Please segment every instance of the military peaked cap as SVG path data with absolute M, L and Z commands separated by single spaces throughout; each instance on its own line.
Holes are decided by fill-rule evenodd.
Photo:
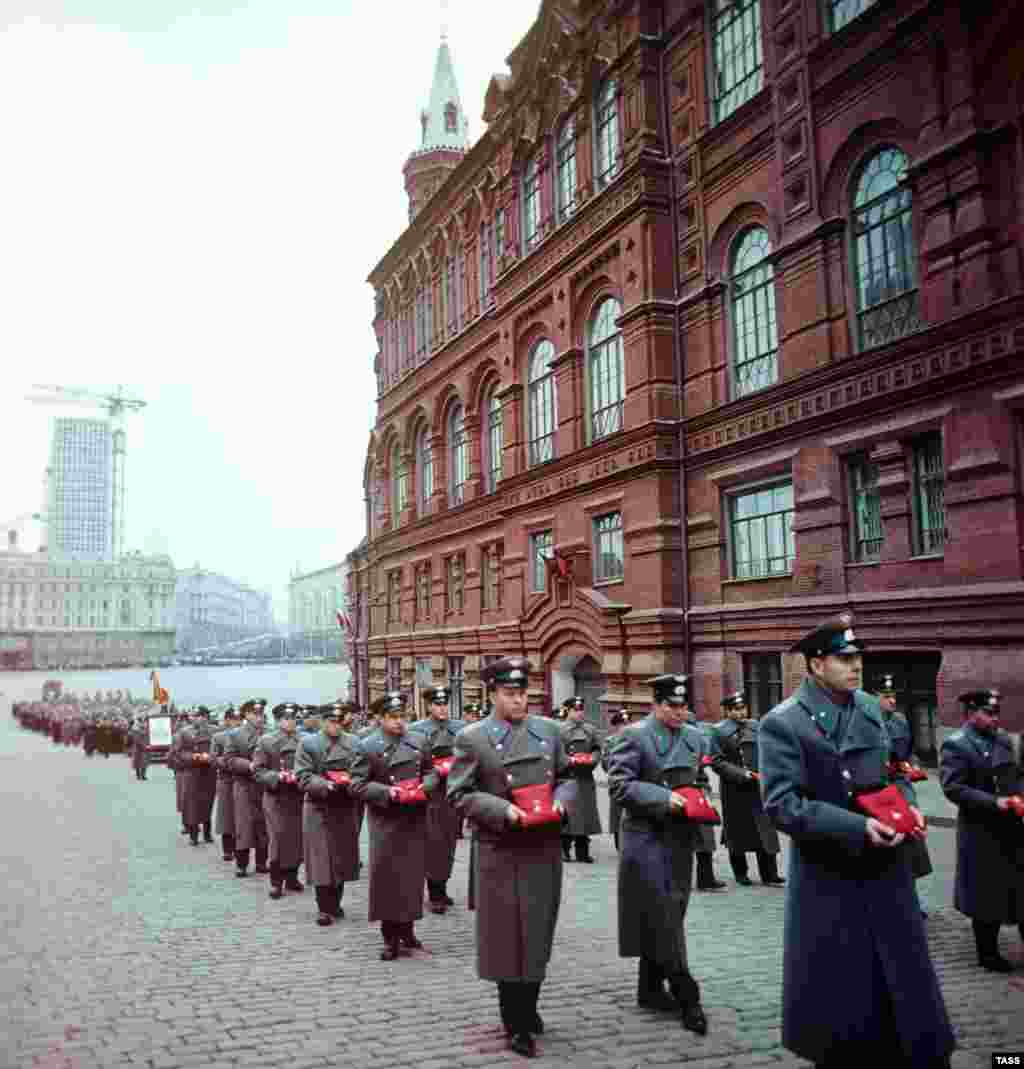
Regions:
M 895 696 L 896 692 L 896 687 L 894 682 L 894 678 L 892 674 L 884 674 L 876 686 L 876 693 L 882 696 Z
M 965 713 L 976 711 L 983 711 L 997 716 L 1000 711 L 1000 695 L 998 691 L 993 689 L 979 689 L 960 694 L 958 699 L 964 706 Z
M 372 711 L 379 716 L 405 713 L 408 701 L 407 696 L 403 693 L 396 691 L 392 691 L 375 700 L 372 705 Z
M 479 702 L 472 701 L 465 703 L 463 709 L 463 716 L 478 716 L 482 714 L 482 707 Z
M 652 686 L 654 693 L 653 698 L 656 703 L 665 703 L 682 706 L 689 705 L 690 698 L 689 689 L 689 677 L 681 674 L 664 674 L 644 681 L 645 685 Z
M 847 613 L 821 624 L 802 638 L 791 648 L 790 652 L 804 654 L 807 658 L 861 653 L 865 645 L 863 641 L 856 638 L 852 625 L 852 618 Z
M 506 686 L 527 689 L 529 682 L 529 674 L 532 668 L 530 662 L 524 657 L 513 656 L 499 659 L 486 666 L 481 672 L 481 678 L 485 685 L 489 687 Z
M 737 691 L 723 698 L 721 705 L 723 709 L 730 710 L 748 706 L 747 700 L 744 691 Z
M 427 688 L 423 691 L 423 697 L 425 701 L 431 704 L 437 704 L 446 705 L 450 704 L 450 691 L 446 686 L 441 685 Z
M 562 708 L 567 711 L 571 709 L 585 709 L 585 700 L 579 696 L 572 696 L 564 701 L 562 704 Z

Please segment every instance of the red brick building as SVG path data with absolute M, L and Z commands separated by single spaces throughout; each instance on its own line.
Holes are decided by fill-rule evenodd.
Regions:
M 761 706 L 788 690 L 803 668 L 783 651 L 825 613 L 848 609 L 871 644 L 868 673 L 896 672 L 927 752 L 937 711 L 950 720 L 959 688 L 988 682 L 1006 691 L 1009 720 L 1024 697 L 1024 582 L 1021 547 L 1024 302 L 1021 295 L 1022 46 L 1010 9 L 968 15 L 954 5 L 855 0 L 715 0 L 715 4 L 549 0 L 485 93 L 485 134 L 470 148 L 447 45 L 442 42 L 421 144 L 405 167 L 411 223 L 373 270 L 379 402 L 366 465 L 368 539 L 355 556 L 352 589 L 364 618 L 357 644 L 368 694 L 450 678 L 465 695 L 476 695 L 486 657 L 522 650 L 536 663 L 530 704 L 541 709 L 578 689 L 591 711 L 650 699 L 638 680 L 665 669 L 695 672 L 698 711 L 714 717 L 723 690 L 745 686 Z

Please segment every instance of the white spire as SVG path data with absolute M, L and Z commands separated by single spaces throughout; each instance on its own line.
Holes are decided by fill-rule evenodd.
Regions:
M 443 23 L 440 43 L 437 54 L 428 108 L 421 112 L 421 141 L 419 151 L 441 148 L 446 148 L 466 151 L 469 147 L 468 122 L 462 107 L 447 38 L 447 26 Z

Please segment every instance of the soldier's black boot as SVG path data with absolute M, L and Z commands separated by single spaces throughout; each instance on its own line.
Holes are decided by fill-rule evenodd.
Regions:
M 513 985 L 506 981 L 497 981 L 500 1017 L 507 1036 L 511 1036 L 514 1031 L 514 1013 L 512 1009 L 512 998 L 510 998 L 510 992 Z
M 234 860 L 234 836 L 225 834 L 221 836 L 222 848 L 222 857 L 225 862 L 229 862 Z
M 240 878 L 247 876 L 250 852 L 248 849 L 235 849 L 236 876 Z
M 530 1031 L 535 1011 L 530 1005 L 530 984 L 517 982 L 508 984 L 508 1011 L 511 1030 L 508 1042 L 509 1049 L 521 1056 L 531 1058 L 536 1056 L 536 1048 L 534 1036 Z
M 269 893 L 269 897 L 276 900 L 283 897 L 283 887 L 282 889 L 283 875 L 277 862 L 271 862 L 269 866 L 270 889 Z
M 189 826 L 188 831 L 190 839 L 190 844 L 193 846 L 198 846 L 198 842 L 199 828 L 197 824 L 193 826 Z
M 757 850 L 756 855 L 759 873 L 762 883 L 769 886 L 780 886 L 785 884 L 785 880 L 779 874 L 777 864 L 777 854 Z
M 695 854 L 697 878 L 696 884 L 699 891 L 719 890 L 725 887 L 724 882 L 717 880 L 714 874 L 711 853 L 698 852 Z
M 439 887 L 441 894 L 441 896 L 446 906 L 450 907 L 455 905 L 455 901 L 447 894 L 447 881 L 439 881 Z
M 319 926 L 330 926 L 333 922 L 332 908 L 333 890 L 331 887 L 324 885 L 317 885 L 315 888 L 315 896 L 318 908 L 318 914 L 316 922 Z
M 593 863 L 594 861 L 589 852 L 589 837 L 585 836 L 577 836 L 574 838 L 577 862 L 588 863 Z
M 267 865 L 268 849 L 266 845 L 259 845 L 255 847 L 255 866 L 254 871 L 258 874 L 268 874 L 269 870 Z
M 1013 965 L 999 954 L 998 945 L 999 924 L 972 920 L 972 926 L 975 938 L 979 965 L 986 970 L 1001 973 L 1008 973 L 1013 971 Z
M 561 838 L 561 843 L 563 860 L 568 862 L 573 860 L 571 850 L 573 840 L 571 836 L 562 835 Z
M 528 1022 L 527 1030 L 534 1034 L 544 1034 L 544 1023 L 537 1009 L 541 984 L 537 982 L 528 982 L 523 985 L 527 990 L 524 1000 L 524 1016 Z
M 749 877 L 747 859 L 745 853 L 737 853 L 729 852 L 730 865 L 737 883 L 743 886 L 752 886 L 752 882 Z
M 298 868 L 296 867 L 288 870 L 284 870 L 284 885 L 287 890 L 295 892 L 303 892 L 305 888 L 298 878 Z
M 211 843 L 214 841 L 211 832 L 211 825 L 208 823 L 202 825 L 203 837 L 203 841 L 207 843 Z
M 428 907 L 431 912 L 437 914 L 444 914 L 447 909 L 447 905 L 444 899 L 443 886 L 436 881 L 427 880 L 428 898 Z
M 423 945 L 421 941 L 414 935 L 414 922 L 404 922 L 397 925 L 398 932 L 401 945 L 409 949 L 422 949 Z
M 660 1011 L 677 1011 L 679 1007 L 676 1001 L 664 988 L 665 975 L 661 967 L 649 959 L 643 957 L 639 959 L 637 992 L 637 1004 L 642 1008 Z
M 381 931 L 385 944 L 385 948 L 381 951 L 380 958 L 384 961 L 392 961 L 397 959 L 399 955 L 399 930 L 400 926 L 392 922 L 382 922 L 381 927 Z
M 706 1035 L 708 1028 L 708 1023 L 700 1003 L 700 995 L 697 983 L 687 970 L 669 975 L 669 985 L 681 1011 L 681 1021 L 683 1028 L 700 1035 Z

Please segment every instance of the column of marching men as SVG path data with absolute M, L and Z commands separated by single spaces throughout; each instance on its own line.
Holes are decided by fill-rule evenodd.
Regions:
M 361 878 L 359 843 L 364 814 L 369 823 L 369 922 L 380 925 L 385 962 L 422 946 L 414 928 L 425 909 L 444 915 L 455 903 L 448 890 L 459 836 L 470 837 L 468 907 L 475 910 L 477 975 L 496 984 L 499 1014 L 512 1050 L 532 1058 L 544 1026 L 538 1007 L 562 900 L 564 862 L 593 863 L 589 839 L 601 832 L 594 774 L 600 764 L 608 775 L 610 831 L 618 851 L 617 911 L 619 955 L 638 960 L 636 1000 L 640 1009 L 674 1014 L 696 1036 L 708 1031 L 700 984 L 687 950 L 685 927 L 691 888 L 723 890 L 711 866 L 718 815 L 709 801 L 709 769 L 718 776 L 724 821 L 722 839 L 737 885 L 751 887 L 749 853 L 763 886 L 785 887 L 782 1045 L 820 1067 L 857 1064 L 873 1057 L 892 1065 L 946 1067 L 955 1043 L 931 958 L 915 881 L 932 870 L 914 784 L 927 775 L 912 763 L 910 724 L 896 709 L 896 684 L 886 675 L 870 694 L 862 689 L 862 643 L 845 616 L 821 624 L 792 647 L 806 660 L 807 675 L 797 691 L 760 720 L 753 718 L 742 691 L 726 696 L 717 724 L 695 723 L 689 677 L 672 674 L 653 677 L 648 710 L 615 712 L 604 738 L 585 718 L 585 700 L 573 695 L 551 717 L 528 714 L 527 689 L 533 666 L 523 657 L 501 658 L 482 671 L 489 707 L 467 704 L 461 720 L 449 719 L 450 691 L 441 685 L 424 692 L 424 719 L 407 723 L 408 696 L 388 692 L 364 719 L 349 702 L 314 707 L 285 702 L 271 709 L 275 730 L 267 730 L 265 699 L 249 699 L 217 725 L 202 705 L 183 720 L 169 752 L 183 832 L 195 846 L 220 836 L 222 855 L 239 876 L 268 875 L 270 899 L 304 891 L 299 866 L 315 889 L 317 925 L 342 920 L 344 884 Z M 945 796 L 958 807 L 955 908 L 971 918 L 979 966 L 997 974 L 1014 967 L 999 951 L 1000 926 L 1016 924 L 1024 941 L 1024 777 L 1020 738 L 1000 729 L 1000 694 L 988 687 L 961 694 L 963 725 L 942 743 L 940 773 Z M 25 725 L 49 731 L 54 715 L 26 702 L 14 711 Z M 145 780 L 144 731 L 131 735 L 135 776 Z M 778 873 L 779 831 L 791 837 L 787 880 Z

